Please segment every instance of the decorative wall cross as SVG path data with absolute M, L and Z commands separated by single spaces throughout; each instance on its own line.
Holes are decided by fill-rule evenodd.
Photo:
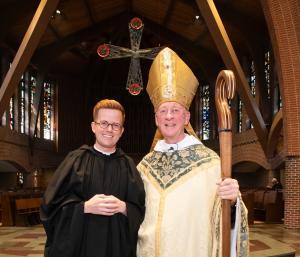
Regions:
M 110 59 L 115 59 L 126 58 L 130 57 L 131 59 L 127 81 L 126 88 L 132 95 L 138 95 L 143 88 L 143 83 L 141 70 L 140 63 L 140 58 L 148 59 L 153 60 L 155 57 L 163 47 L 157 47 L 146 49 L 139 49 L 143 31 L 144 25 L 140 18 L 135 17 L 130 20 L 129 25 L 130 39 L 131 45 L 131 49 L 126 48 L 109 44 L 102 44 L 98 47 L 97 52 L 99 56 L 105 60 Z

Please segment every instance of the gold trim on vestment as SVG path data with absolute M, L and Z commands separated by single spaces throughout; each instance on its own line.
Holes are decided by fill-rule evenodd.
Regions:
M 212 160 L 212 161 L 208 163 L 206 162 L 202 164 L 196 169 L 192 169 L 191 172 L 188 173 L 184 175 L 172 185 L 165 189 L 163 189 L 155 178 L 151 175 L 150 170 L 157 174 L 156 170 L 152 169 L 151 165 L 148 162 L 144 161 L 144 163 L 148 166 L 141 165 L 139 166 L 139 170 L 151 181 L 154 187 L 158 190 L 160 194 L 166 193 L 166 194 L 172 191 L 184 183 L 190 178 L 194 176 L 200 172 L 205 172 L 205 169 L 211 168 L 211 167 L 216 165 L 216 161 L 220 161 L 218 157 L 207 157 L 209 158 L 204 158 L 188 166 L 183 170 L 180 172 L 182 173 L 186 170 L 196 165 L 200 162 L 210 159 Z M 201 166 L 202 169 L 198 169 Z
M 165 206 L 165 202 L 166 194 L 164 193 L 162 193 L 160 199 L 158 214 L 157 223 L 156 222 L 155 233 L 156 237 L 155 238 L 155 257 L 159 257 L 160 255 L 161 246 L 160 248 L 161 237 L 161 227 L 163 215 L 163 211 Z
M 211 157 L 204 158 L 188 166 L 180 172 L 183 173 L 188 169 L 191 169 L 191 171 L 185 174 L 179 179 L 170 186 L 164 189 L 160 185 L 155 178 L 151 175 L 150 170 L 157 174 L 157 171 L 152 169 L 151 164 L 145 161 L 143 165 L 139 165 L 138 169 L 139 169 L 142 174 L 144 174 L 154 187 L 159 192 L 160 196 L 158 211 L 158 215 L 156 224 L 155 229 L 155 257 L 160 257 L 161 247 L 160 243 L 161 241 L 161 226 L 164 213 L 165 209 L 165 201 L 168 194 L 187 181 L 192 177 L 197 175 L 201 172 L 206 172 L 210 167 L 216 166 L 216 161 L 220 162 L 218 156 L 209 156 Z M 199 166 L 196 165 L 202 161 L 208 160 L 211 159 L 210 163 L 205 162 Z

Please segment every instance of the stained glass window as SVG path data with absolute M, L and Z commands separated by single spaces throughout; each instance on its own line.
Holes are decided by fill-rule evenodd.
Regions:
M 238 126 L 237 130 L 238 132 L 242 132 L 242 128 L 243 114 L 243 104 L 239 96 L 238 97 L 238 104 L 237 113 L 238 111 L 237 115 L 238 119 L 237 126 Z
M 15 127 L 15 118 L 14 120 L 15 114 L 15 103 L 14 99 L 15 101 L 14 97 L 15 99 L 14 95 L 10 100 L 9 109 L 9 116 L 10 118 L 9 123 L 10 121 L 9 125 L 11 130 L 13 130 Z
M 53 132 L 54 116 L 54 108 L 53 104 L 54 102 L 53 98 L 54 94 L 54 83 L 50 82 L 44 82 L 43 87 L 41 99 L 41 108 L 40 112 L 34 109 L 34 98 L 36 97 L 37 87 L 37 81 L 36 76 L 32 74 L 28 77 L 29 73 L 24 73 L 25 75 L 21 77 L 18 89 L 18 94 L 13 95 L 9 103 L 8 115 L 5 117 L 5 112 L 1 120 L 1 124 L 2 126 L 9 122 L 9 128 L 12 130 L 17 130 L 18 132 L 28 134 L 30 122 L 30 118 L 33 113 L 37 115 L 37 130 L 35 136 L 40 137 L 46 139 L 54 140 L 55 133 Z
M 34 105 L 33 103 L 36 91 L 36 77 L 32 75 L 31 74 L 30 81 L 30 108 L 31 114 L 36 113 L 36 110 L 34 109 Z
M 265 83 L 266 83 L 268 99 L 272 98 L 271 97 L 271 92 L 270 75 L 270 51 L 267 51 L 265 54 L 264 70 L 265 74 Z
M 282 99 L 280 94 L 280 90 L 278 90 L 279 91 L 279 95 L 278 104 L 280 110 L 282 107 Z
M 252 96 L 255 97 L 256 93 L 256 79 L 255 68 L 254 61 L 252 61 L 250 66 L 249 79 L 249 83 Z M 245 127 L 246 125 L 246 129 L 253 128 L 253 126 L 252 122 L 248 119 L 244 122 L 246 122 Z
M 23 187 L 24 181 L 24 173 L 22 172 L 17 172 L 16 176 L 17 174 L 17 184 L 19 187 Z
M 251 93 L 255 98 L 256 93 L 256 89 L 255 87 L 256 81 L 255 68 L 254 63 L 252 60 L 250 67 L 249 81 Z
M 25 133 L 25 100 L 25 82 L 24 75 L 22 75 L 21 80 L 19 86 L 20 97 L 19 97 L 20 115 L 20 131 L 21 133 Z
M 50 82 L 46 82 L 44 83 L 43 92 L 44 92 L 43 99 L 43 120 L 44 132 L 43 137 L 46 139 L 53 139 L 52 127 L 51 125 L 53 117 L 52 116 L 52 85 Z
M 30 105 L 30 109 L 31 115 L 32 115 L 36 114 L 37 116 L 37 111 L 34 107 L 34 99 L 36 92 L 36 79 L 35 75 L 31 74 L 30 79 L 30 95 L 29 99 Z M 39 128 L 39 123 L 37 123 L 37 130 L 35 135 L 33 136 L 37 137 L 40 137 Z
M 10 100 L 9 107 L 9 126 L 11 130 L 14 130 L 15 128 L 15 96 L 12 96 Z M 9 63 L 9 67 L 11 67 L 11 64 L 13 63 Z
M 201 97 L 200 95 L 201 103 L 201 112 L 200 110 L 201 117 L 201 121 L 200 134 L 202 138 L 200 139 L 204 140 L 208 140 L 209 139 L 210 125 L 209 119 L 210 117 L 209 113 L 210 109 L 209 107 L 210 101 L 210 96 L 209 85 L 205 85 L 201 87 Z

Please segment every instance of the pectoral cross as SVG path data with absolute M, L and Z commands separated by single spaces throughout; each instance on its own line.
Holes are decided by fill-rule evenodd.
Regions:
M 130 57 L 131 59 L 127 81 L 126 88 L 132 95 L 138 95 L 143 88 L 143 82 L 140 64 L 140 58 L 148 59 L 153 60 L 155 57 L 163 47 L 157 47 L 146 49 L 140 49 L 140 44 L 142 36 L 144 25 L 140 18 L 134 17 L 129 23 L 130 40 L 131 44 L 131 49 L 126 48 L 109 44 L 102 44 L 98 47 L 97 51 L 98 55 L 104 59 L 104 60 L 126 58 Z

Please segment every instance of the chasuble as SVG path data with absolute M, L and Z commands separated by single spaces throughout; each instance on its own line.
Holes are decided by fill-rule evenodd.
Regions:
M 216 183 L 220 180 L 220 160 L 217 154 L 200 143 L 191 145 L 180 150 L 168 151 L 153 151 L 144 157 L 137 167 L 141 174 L 144 183 L 146 194 L 146 211 L 145 218 L 139 230 L 138 248 L 137 253 L 137 257 L 221 257 L 221 201 L 217 195 L 217 187 Z M 233 256 L 248 256 L 248 239 L 247 210 L 239 198 L 237 204 L 235 230 L 233 241 L 233 250 L 237 252 Z

